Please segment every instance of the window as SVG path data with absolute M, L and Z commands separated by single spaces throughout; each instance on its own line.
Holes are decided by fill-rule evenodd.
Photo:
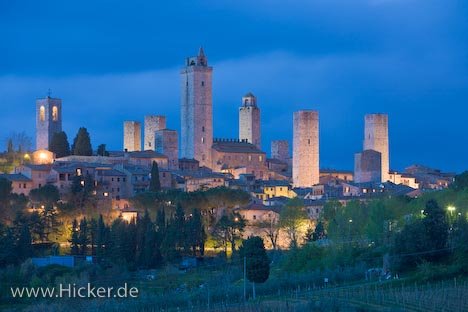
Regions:
M 202 81 L 201 84 L 202 88 L 205 84 L 204 81 Z
M 263 159 L 263 158 L 260 154 L 259 159 L 260 163 Z
M 117 178 L 117 182 L 120 182 L 120 178 Z
M 308 143 L 310 146 L 310 139 L 308 139 Z
M 23 188 L 26 188 L 26 183 L 24 183 L 23 186 Z
M 43 106 L 41 106 L 39 112 L 39 120 L 42 122 L 46 121 L 45 120 L 45 107 Z
M 204 137 L 201 138 L 201 143 L 204 143 L 205 139 L 204 141 Z
M 53 106 L 52 111 L 52 120 L 54 121 L 58 121 L 58 108 L 57 106 Z
M 123 181 L 124 182 L 126 182 L 126 178 L 124 176 Z
M 22 186 L 20 182 L 19 187 L 20 189 Z
M 256 215 L 253 215 L 253 220 L 256 220 Z
M 202 126 L 202 132 L 205 132 L 205 128 L 206 127 Z

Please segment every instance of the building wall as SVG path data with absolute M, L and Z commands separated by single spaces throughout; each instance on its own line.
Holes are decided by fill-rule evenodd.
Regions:
M 168 157 L 168 169 L 178 170 L 178 136 L 177 131 L 168 129 L 163 129 L 155 132 L 155 141 L 156 151 Z
M 383 183 L 389 180 L 389 147 L 388 124 L 388 115 L 384 114 L 369 114 L 365 116 L 365 134 L 363 150 L 373 150 L 377 151 L 381 153 L 381 179 Z
M 319 116 L 317 111 L 305 110 L 294 112 L 293 121 L 293 183 L 295 187 L 311 187 L 311 186 L 319 183 Z
M 141 151 L 141 123 L 136 121 L 125 121 L 124 124 L 124 147 L 123 145 L 124 150 L 129 151 L 127 152 L 137 151 Z
M 159 130 L 167 128 L 166 127 L 166 117 L 164 116 L 145 116 L 144 123 L 144 150 L 154 150 L 156 149 L 155 142 L 155 132 Z
M 36 99 L 36 149 L 44 149 L 48 150 L 51 141 L 54 133 L 62 131 L 62 100 L 56 98 L 46 97 L 45 99 Z
M 244 173 L 249 173 L 254 174 L 257 179 L 266 179 L 268 176 L 268 169 L 266 165 L 266 153 L 247 153 L 223 152 L 212 149 L 212 155 L 213 163 L 212 167 L 214 171 L 221 172 L 224 166 L 231 169 L 245 168 L 245 172 L 240 172 L 237 174 Z
M 366 150 L 361 153 L 355 154 L 355 167 L 354 182 L 358 183 L 375 182 L 381 182 L 382 179 L 381 174 L 382 173 L 381 166 L 381 153 L 373 150 Z
M 187 58 L 186 65 L 181 72 L 181 157 L 186 158 L 193 158 L 199 161 L 201 166 L 211 167 L 211 148 L 213 141 L 212 114 L 212 67 L 207 66 L 207 59 L 201 49 L 197 57 Z
M 239 109 L 239 140 L 246 140 L 248 142 L 257 146 L 257 148 L 261 149 L 260 119 L 260 110 L 256 104 L 256 98 L 250 93 L 242 98 L 242 105 Z
M 286 163 L 288 163 L 290 157 L 289 156 L 289 142 L 286 140 L 274 140 L 272 141 L 271 142 L 271 158 L 277 159 L 282 161 Z

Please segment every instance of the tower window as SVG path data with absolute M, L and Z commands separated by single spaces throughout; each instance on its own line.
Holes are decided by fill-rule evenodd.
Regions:
M 201 86 L 204 86 L 205 84 L 203 80 L 201 83 Z
M 310 146 L 310 139 L 308 139 L 308 143 Z
M 201 143 L 204 143 L 205 141 L 203 136 L 201 139 Z
M 39 112 L 39 120 L 43 122 L 44 120 L 45 122 L 45 107 L 43 106 L 41 106 Z
M 205 128 L 206 127 L 202 126 L 202 132 L 205 132 Z
M 57 106 L 53 106 L 52 111 L 52 117 L 53 121 L 58 121 L 58 108 Z

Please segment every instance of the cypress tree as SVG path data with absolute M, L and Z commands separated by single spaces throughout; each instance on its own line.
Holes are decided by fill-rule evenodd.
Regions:
M 254 300 L 255 298 L 255 283 L 264 283 L 268 279 L 270 271 L 270 266 L 268 256 L 267 256 L 263 241 L 259 236 L 255 236 L 249 238 L 245 240 L 241 249 L 241 255 L 245 257 L 246 267 L 246 271 L 247 279 L 252 283 L 253 295 Z
M 63 131 L 59 132 L 57 132 L 53 135 L 49 148 L 50 151 L 54 153 L 57 158 L 65 157 L 70 155 L 70 147 L 66 133 Z
M 78 255 L 79 253 L 79 242 L 80 244 L 79 237 L 79 232 L 78 223 L 76 219 L 74 219 L 72 223 L 71 234 L 71 238 L 69 241 L 71 245 L 71 249 L 70 251 L 71 255 Z
M 151 171 L 151 178 L 150 182 L 149 191 L 153 192 L 157 192 L 161 190 L 161 186 L 159 176 L 159 170 L 157 162 L 153 161 Z
M 72 153 L 73 155 L 86 156 L 92 156 L 93 153 L 91 143 L 90 136 L 86 128 L 82 127 L 78 130 L 78 132 L 74 140 L 72 147 Z

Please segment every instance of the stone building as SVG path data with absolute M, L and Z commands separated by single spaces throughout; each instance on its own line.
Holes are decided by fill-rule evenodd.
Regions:
M 293 183 L 294 187 L 311 187 L 311 186 L 319 183 L 319 116 L 317 111 L 307 110 L 302 110 L 300 111 L 294 112 L 293 121 Z
M 131 152 L 137 151 L 141 151 L 141 123 L 136 121 L 125 121 L 124 124 L 124 151 Z
M 374 150 L 364 150 L 363 152 L 355 154 L 354 183 L 381 182 L 382 180 L 382 175 L 381 163 L 382 165 L 381 153 Z
M 289 142 L 286 140 L 274 140 L 272 141 L 271 142 L 271 158 L 276 159 L 277 159 L 283 162 L 288 163 L 290 158 L 289 155 Z
M 144 121 L 144 150 L 154 150 L 156 149 L 155 144 L 155 132 L 166 128 L 166 117 L 164 116 L 155 116 L 151 115 L 149 116 L 145 116 Z
M 54 133 L 61 132 L 62 130 L 62 100 L 57 98 L 51 98 L 49 95 L 45 98 L 36 100 L 36 149 L 44 149 L 48 150 Z
M 256 98 L 253 94 L 249 92 L 242 99 L 242 105 L 239 109 L 239 140 L 246 140 L 250 143 L 255 145 L 259 149 L 261 149 L 260 121 L 260 110 L 257 105 Z
M 155 142 L 156 152 L 164 155 L 168 157 L 168 168 L 174 170 L 178 170 L 178 134 L 176 130 L 166 129 L 162 129 L 155 132 Z
M 185 66 L 181 71 L 181 158 L 197 159 L 201 166 L 210 167 L 212 163 L 211 158 L 211 149 L 213 141 L 212 110 L 212 67 L 208 66 L 207 59 L 202 48 L 200 48 L 198 55 L 194 57 L 187 58 Z
M 237 178 L 240 174 L 253 173 L 257 179 L 264 179 L 268 178 L 268 169 L 266 165 L 266 154 L 254 145 L 244 140 L 242 141 L 234 139 L 216 139 L 213 144 L 212 153 L 212 158 L 213 162 L 211 168 L 215 171 L 233 174 Z
M 389 147 L 388 124 L 388 114 L 369 114 L 365 116 L 365 135 L 364 139 L 363 150 L 373 150 L 381 153 L 381 181 L 385 182 L 389 180 Z

